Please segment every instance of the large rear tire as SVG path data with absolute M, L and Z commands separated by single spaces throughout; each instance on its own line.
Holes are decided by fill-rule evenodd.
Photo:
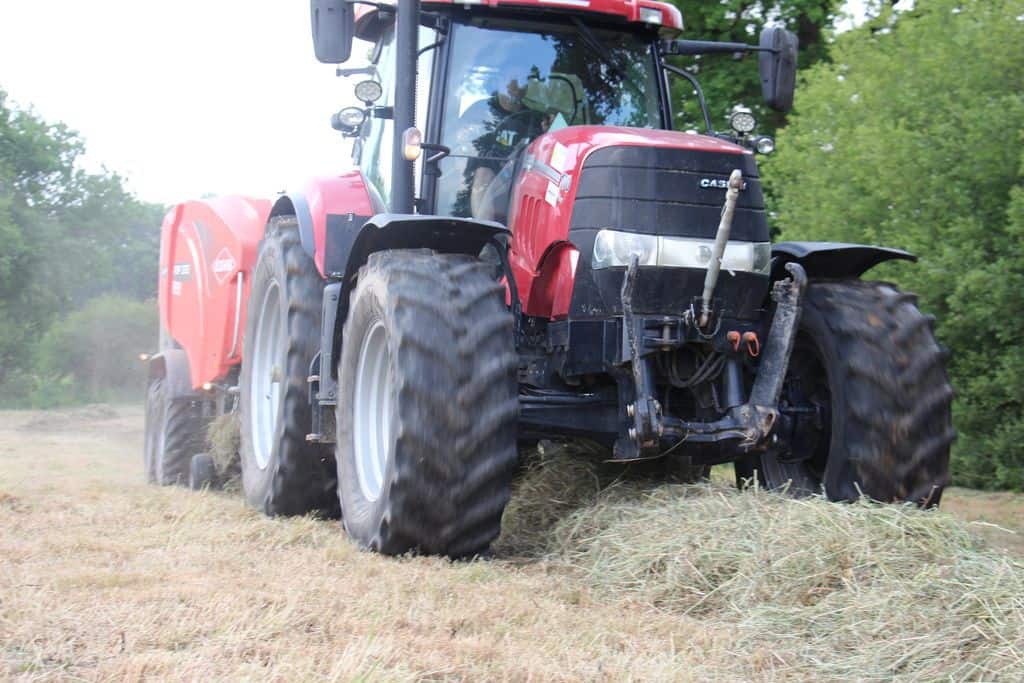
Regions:
M 311 362 L 319 347 L 323 282 L 314 265 L 301 246 L 296 218 L 289 216 L 272 218 L 260 249 L 249 298 L 240 381 L 240 455 L 243 487 L 248 503 L 270 515 L 296 515 L 316 511 L 328 517 L 337 515 L 333 458 L 328 448 L 305 441 L 312 424 L 307 381 Z
M 786 488 L 797 495 L 824 492 L 832 500 L 854 500 L 862 494 L 883 502 L 910 501 L 926 506 L 937 505 L 948 479 L 949 450 L 954 437 L 951 418 L 952 391 L 945 368 L 945 355 L 932 335 L 930 319 L 919 312 L 914 295 L 902 293 L 890 284 L 856 281 L 813 282 L 808 286 L 798 334 L 783 394 L 783 403 L 816 406 L 816 417 L 804 420 L 789 450 L 763 455 L 758 465 L 762 482 L 770 488 Z
M 516 460 L 517 384 L 512 319 L 504 303 L 504 288 L 494 280 L 487 265 L 472 257 L 421 251 L 394 251 L 373 254 L 360 272 L 345 325 L 339 368 L 338 434 L 336 452 L 339 494 L 346 531 L 363 547 L 391 555 L 414 551 L 460 558 L 484 553 L 500 531 L 501 517 L 509 496 Z
M 192 454 L 203 447 L 205 435 L 205 423 L 200 406 L 197 402 L 187 398 L 169 398 L 165 378 L 158 377 L 151 380 L 147 391 L 144 445 L 144 466 L 147 483 L 162 485 L 186 485 L 189 477 L 189 465 Z

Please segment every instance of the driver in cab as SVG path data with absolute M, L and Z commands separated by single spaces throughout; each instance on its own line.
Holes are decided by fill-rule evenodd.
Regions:
M 459 118 L 459 129 L 456 133 L 456 149 L 470 157 L 464 170 L 464 178 L 468 187 L 469 213 L 475 218 L 504 221 L 507 213 L 507 203 L 515 157 L 520 149 L 553 126 L 560 127 L 567 125 L 560 111 L 561 107 L 553 106 L 535 68 L 524 85 L 515 77 L 501 87 L 493 89 L 490 97 L 478 100 L 468 106 Z

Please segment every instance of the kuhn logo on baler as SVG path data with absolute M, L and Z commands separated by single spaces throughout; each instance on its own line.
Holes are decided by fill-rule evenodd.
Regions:
M 212 270 L 218 283 L 223 283 L 236 268 L 236 262 L 229 250 L 225 246 L 217 255 L 212 264 Z

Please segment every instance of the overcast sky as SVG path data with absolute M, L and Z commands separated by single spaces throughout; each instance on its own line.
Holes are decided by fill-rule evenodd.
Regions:
M 0 85 L 18 105 L 31 105 L 48 120 L 61 120 L 80 132 L 87 142 L 87 167 L 102 165 L 127 177 L 129 188 L 148 201 L 171 203 L 205 194 L 239 192 L 268 197 L 312 174 L 335 173 L 349 163 L 347 147 L 329 125 L 330 114 L 344 105 L 353 84 L 335 76 L 333 67 L 316 62 L 313 56 L 309 28 L 309 3 L 301 0 L 171 0 L 1 0 L 0 5 Z
M 31 105 L 47 120 L 61 120 L 80 132 L 87 142 L 86 168 L 102 165 L 127 177 L 128 187 L 145 200 L 167 204 L 211 193 L 244 193 L 269 197 L 311 175 L 336 173 L 350 163 L 346 144 L 329 126 L 330 114 L 349 103 L 353 81 L 335 77 L 333 67 L 315 62 L 309 28 L 309 2 L 299 0 L 0 0 L 0 85 L 19 106 Z

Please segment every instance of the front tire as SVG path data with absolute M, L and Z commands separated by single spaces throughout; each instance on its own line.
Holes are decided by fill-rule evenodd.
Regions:
M 882 502 L 911 501 L 924 506 L 937 505 L 948 479 L 949 450 L 954 437 L 951 416 L 952 389 L 947 378 L 943 354 L 931 331 L 931 320 L 919 312 L 914 295 L 900 292 L 890 284 L 855 281 L 809 283 L 798 333 L 782 397 L 785 404 L 815 406 L 815 417 L 805 419 L 788 449 L 762 455 L 759 465 L 761 480 L 770 489 L 786 488 L 796 495 L 824 492 L 831 500 L 854 500 L 862 494 Z
M 271 219 L 252 278 L 240 376 L 240 455 L 243 487 L 248 503 L 270 515 L 297 515 L 315 511 L 327 516 L 336 516 L 334 464 L 329 450 L 305 440 L 312 423 L 307 380 L 310 364 L 319 347 L 323 283 L 313 263 L 301 246 L 296 219 L 290 215 Z
M 363 547 L 391 555 L 414 551 L 460 558 L 485 552 L 498 534 L 516 462 L 517 385 L 512 320 L 504 302 L 504 289 L 492 278 L 487 265 L 469 256 L 436 254 L 428 251 L 394 251 L 373 254 L 360 272 L 346 321 L 338 371 L 341 394 L 337 407 L 337 444 L 338 492 L 346 532 Z

